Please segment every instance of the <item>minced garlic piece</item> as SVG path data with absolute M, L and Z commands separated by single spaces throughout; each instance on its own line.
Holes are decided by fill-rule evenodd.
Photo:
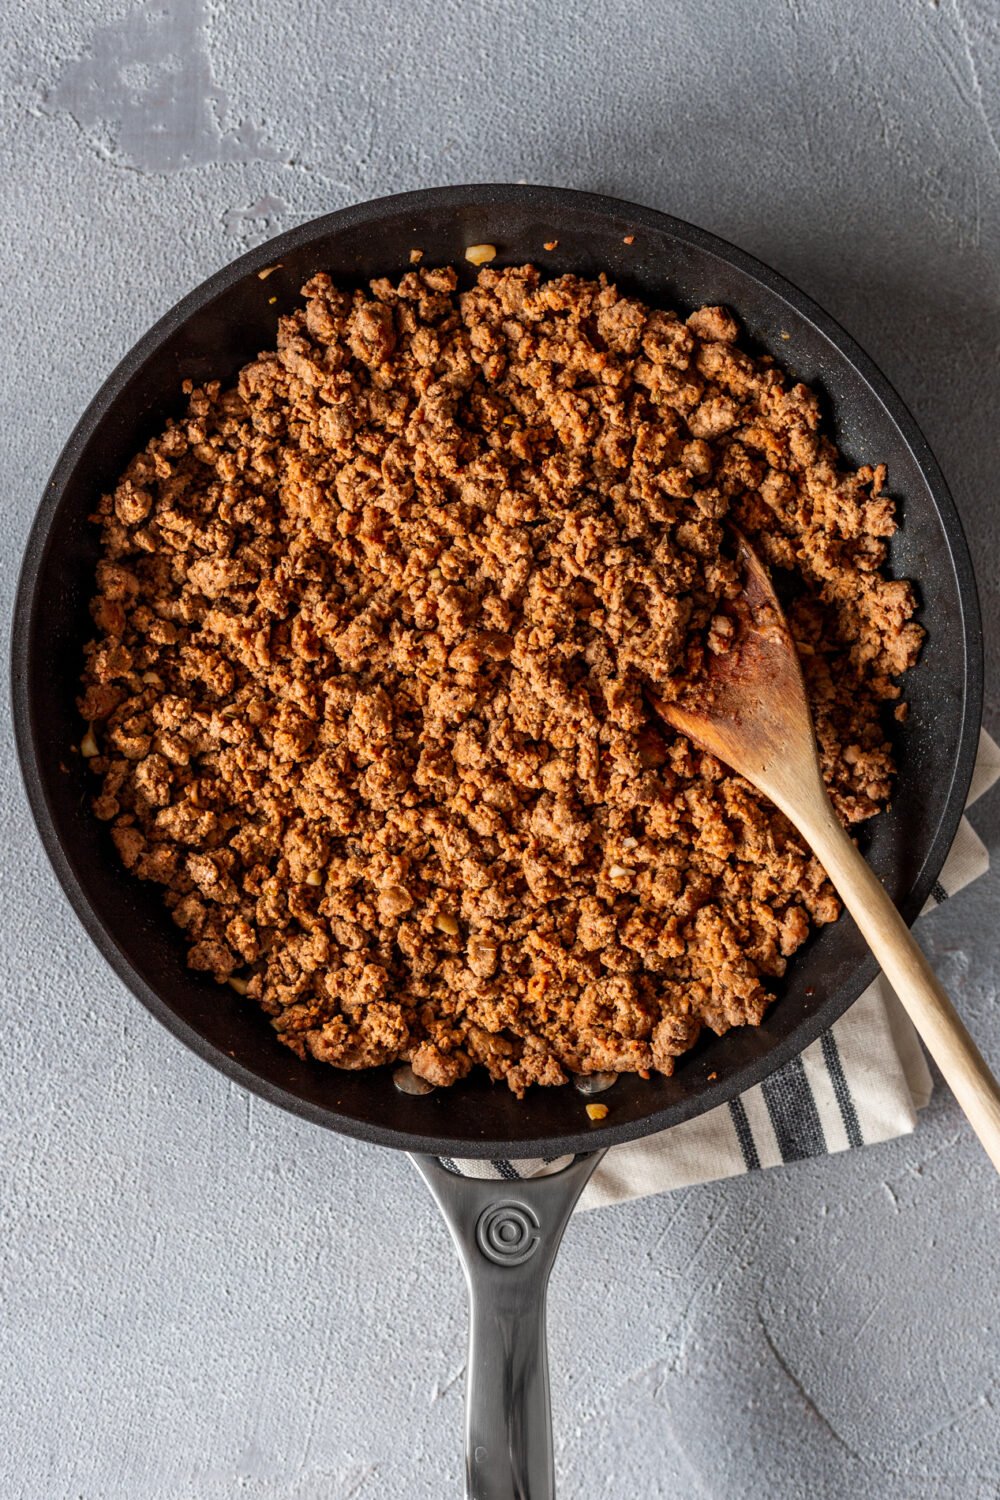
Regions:
M 465 256 L 466 260 L 477 266 L 483 265 L 494 259 L 497 253 L 496 246 L 486 243 L 466 247 Z

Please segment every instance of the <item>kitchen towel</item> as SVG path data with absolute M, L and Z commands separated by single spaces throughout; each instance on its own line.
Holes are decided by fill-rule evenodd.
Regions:
M 658 1134 L 608 1151 L 584 1193 L 579 1208 L 587 1209 L 819 1155 L 860 1147 L 913 1132 L 919 1110 L 930 1101 L 932 1080 L 917 1034 L 884 976 L 880 976 L 831 1029 L 771 1076 L 734 1100 Z M 964 816 L 952 849 L 923 911 L 930 911 L 987 872 L 988 852 Z M 572 1157 L 512 1161 L 444 1160 L 443 1165 L 461 1175 L 512 1181 L 559 1171 Z M 967 805 L 971 804 L 1000 778 L 1000 748 L 983 730 Z

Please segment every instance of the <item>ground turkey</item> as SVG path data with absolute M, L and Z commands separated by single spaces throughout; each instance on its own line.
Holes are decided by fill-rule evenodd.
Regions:
M 789 824 L 743 781 L 650 718 L 643 689 L 676 696 L 732 629 L 724 607 L 739 586 L 724 523 L 735 520 L 779 580 L 804 666 L 828 787 L 845 824 L 870 818 L 888 799 L 893 766 L 882 720 L 921 644 L 911 586 L 885 575 L 894 516 L 881 465 L 849 471 L 821 430 L 817 397 L 771 362 L 740 350 L 735 318 L 714 306 L 683 316 L 624 297 L 607 280 L 549 279 L 525 266 L 484 270 L 464 293 L 451 269 L 412 269 L 400 280 L 347 291 L 320 274 L 303 288 L 304 306 L 280 320 L 277 347 L 246 366 L 234 387 L 185 385 L 186 413 L 139 452 L 96 513 L 103 543 L 80 708 L 97 789 L 94 808 L 135 877 L 160 883 L 192 965 L 258 1001 L 289 1048 L 344 1068 L 405 1060 L 434 1085 L 449 1085 L 479 1064 L 517 1092 L 591 1070 L 670 1072 L 701 1031 L 759 1022 L 791 953 L 839 907 L 821 871 Z

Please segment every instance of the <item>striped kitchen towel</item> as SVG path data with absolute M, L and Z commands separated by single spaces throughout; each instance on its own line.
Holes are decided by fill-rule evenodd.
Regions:
M 579 1207 L 587 1209 L 801 1159 L 871 1144 L 914 1131 L 918 1111 L 929 1102 L 933 1083 L 916 1032 L 883 976 L 879 976 L 849 1011 L 825 1034 L 777 1072 L 738 1098 L 661 1133 L 608 1151 L 583 1194 Z M 964 817 L 954 844 L 924 911 L 929 911 L 988 871 L 988 851 Z M 558 1172 L 572 1157 L 543 1160 L 498 1161 L 448 1160 L 442 1164 L 462 1175 L 511 1181 Z M 968 801 L 970 805 L 1000 778 L 1000 747 L 983 731 Z

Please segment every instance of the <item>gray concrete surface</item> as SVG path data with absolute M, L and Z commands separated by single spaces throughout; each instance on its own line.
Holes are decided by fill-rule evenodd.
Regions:
M 1000 729 L 997 398 L 1000 393 L 1000 28 L 993 0 L 647 0 L 324 3 L 100 0 L 5 2 L 0 81 L 0 297 L 7 350 L 3 361 L 1 566 L 6 600 L 41 485 L 82 405 L 131 342 L 182 293 L 248 244 L 330 208 L 390 191 L 446 181 L 521 179 L 600 189 L 660 206 L 721 233 L 780 268 L 838 316 L 878 360 L 915 410 L 948 474 L 973 539 L 989 627 L 987 722 Z M 422 1186 L 402 1160 L 310 1128 L 245 1096 L 188 1055 L 128 996 L 85 940 L 44 861 L 29 823 L 5 723 L 0 757 L 3 866 L 0 1496 L 43 1500 L 443 1500 L 459 1494 L 464 1310 L 460 1273 Z M 552 1289 L 553 1384 L 562 1497 L 979 1500 L 1000 1495 L 1000 1198 L 995 1177 L 943 1089 L 912 1139 L 588 1216 L 572 1225 Z M 923 924 L 923 939 L 998 1068 L 998 858 L 993 875 Z M 997 852 L 1000 796 L 992 794 L 973 820 Z

